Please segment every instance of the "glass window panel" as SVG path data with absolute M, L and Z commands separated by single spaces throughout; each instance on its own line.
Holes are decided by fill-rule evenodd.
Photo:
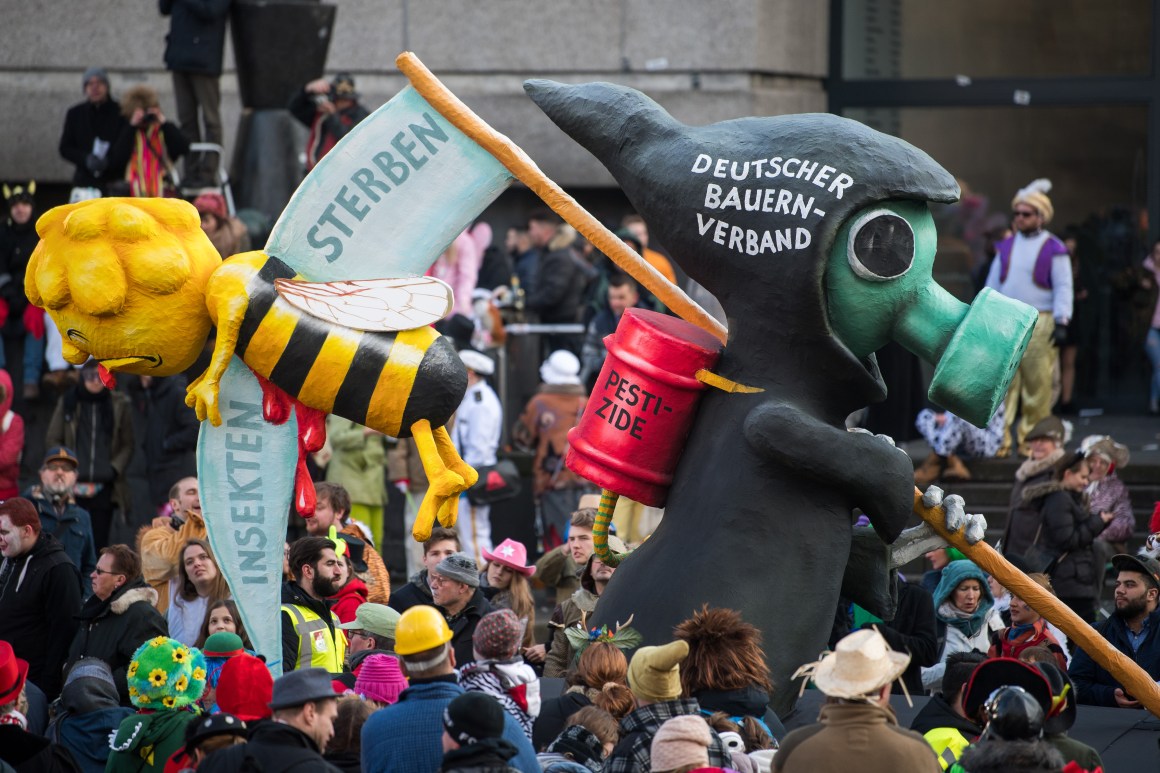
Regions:
M 843 77 L 850 79 L 898 79 L 953 78 L 962 74 L 970 78 L 1141 75 L 1150 73 L 1151 25 L 1151 0 L 1115 0 L 1107 3 L 1082 0 L 845 0 L 843 7 Z

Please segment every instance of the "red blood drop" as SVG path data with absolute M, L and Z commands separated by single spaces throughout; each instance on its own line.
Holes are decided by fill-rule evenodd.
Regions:
M 111 390 L 115 389 L 116 383 L 116 376 L 108 370 L 103 364 L 98 364 L 98 371 L 99 377 L 102 383 L 107 389 Z
M 304 518 L 313 517 L 316 503 L 316 492 L 307 468 L 305 459 L 300 452 L 295 475 L 295 504 L 297 512 Z

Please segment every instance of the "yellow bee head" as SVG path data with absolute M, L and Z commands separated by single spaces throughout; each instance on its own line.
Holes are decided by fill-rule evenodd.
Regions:
M 25 291 L 31 303 L 45 308 L 62 335 L 64 359 L 78 365 L 91 356 L 113 371 L 160 376 L 177 374 L 191 366 L 202 349 L 212 324 L 204 301 L 208 277 L 221 265 L 221 257 L 201 229 L 199 215 L 193 206 L 181 200 L 160 198 L 123 199 L 93 199 L 52 209 L 36 221 L 41 241 L 32 254 L 25 277 Z

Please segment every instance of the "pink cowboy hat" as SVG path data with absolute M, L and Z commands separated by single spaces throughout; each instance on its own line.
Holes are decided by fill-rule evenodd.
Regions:
M 509 538 L 500 543 L 493 552 L 482 550 L 484 558 L 491 562 L 496 562 L 528 577 L 533 576 L 536 570 L 535 566 L 526 566 L 527 560 L 527 551 L 523 544 Z

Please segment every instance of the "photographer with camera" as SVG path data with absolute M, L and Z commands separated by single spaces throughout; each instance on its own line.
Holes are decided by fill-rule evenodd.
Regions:
M 309 173 L 329 150 L 356 125 L 369 115 L 369 111 L 359 102 L 360 95 L 357 91 L 352 76 L 347 73 L 338 73 L 331 82 L 321 78 L 308 82 L 292 99 L 288 109 L 302 123 L 310 129 L 306 150 L 305 172 Z
M 177 196 L 177 176 L 173 163 L 189 151 L 189 142 L 178 126 L 168 121 L 161 111 L 156 91 L 146 85 L 138 85 L 125 92 L 122 99 L 122 113 L 128 121 L 109 153 L 109 170 L 122 170 L 119 175 L 109 174 L 115 178 L 120 175 L 128 184 L 128 195 L 136 197 Z

